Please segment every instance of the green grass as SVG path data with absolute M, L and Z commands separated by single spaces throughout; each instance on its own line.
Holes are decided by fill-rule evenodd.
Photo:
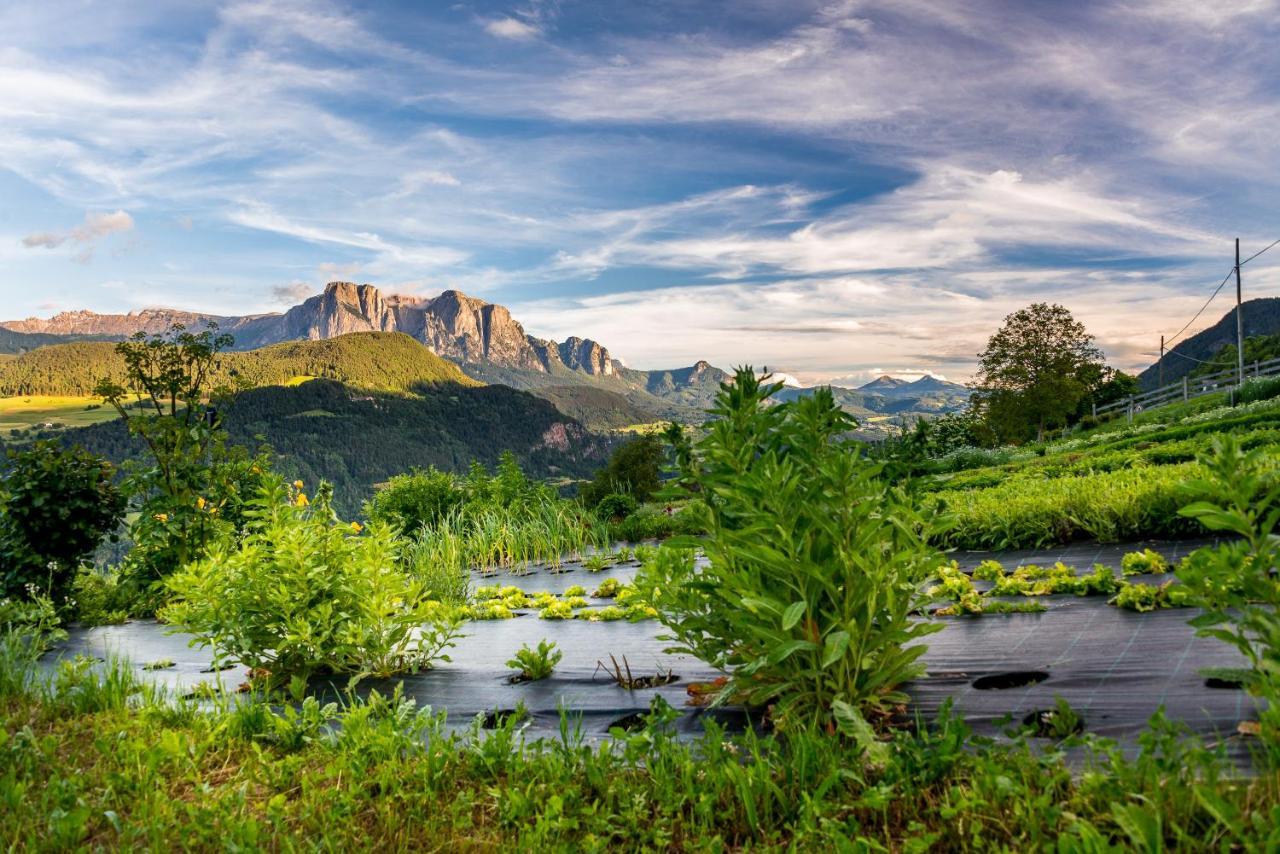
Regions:
M 944 713 L 935 726 L 892 734 L 879 761 L 871 762 L 856 744 L 834 737 L 799 732 L 788 738 L 726 734 L 713 725 L 693 744 L 674 740 L 669 708 L 657 704 L 636 731 L 615 730 L 616 740 L 596 747 L 585 744 L 568 718 L 562 738 L 525 744 L 519 715 L 510 715 L 493 731 L 448 732 L 438 714 L 386 696 L 352 701 L 344 708 L 316 703 L 272 705 L 254 697 L 236 704 L 214 693 L 204 707 L 142 691 L 127 665 L 115 664 L 96 677 L 85 663 L 63 665 L 52 688 L 11 686 L 0 698 L 0 841 L 11 850 L 113 850 L 182 847 L 188 850 L 651 850 L 697 851 L 752 850 L 1275 850 L 1280 843 L 1280 776 L 1271 770 L 1244 777 L 1187 732 L 1157 716 L 1136 758 L 1127 759 L 1110 742 L 1065 731 L 1048 739 L 1081 746 L 1074 772 L 1059 750 L 1037 748 L 1022 735 L 1000 744 L 972 736 L 963 722 Z
M 0 433 L 7 434 L 10 430 L 42 426 L 48 423 L 57 423 L 67 427 L 80 427 L 112 420 L 118 416 L 115 410 L 103 404 L 101 398 L 78 396 L 27 396 L 0 398 Z

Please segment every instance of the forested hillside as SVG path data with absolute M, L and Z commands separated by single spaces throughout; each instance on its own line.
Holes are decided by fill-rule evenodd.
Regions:
M 415 467 L 435 466 L 443 470 L 463 472 L 473 459 L 493 466 L 503 450 L 511 450 L 525 469 L 535 476 L 589 476 L 607 456 L 608 445 L 542 399 L 506 387 L 451 383 L 418 386 L 413 396 L 357 389 L 331 380 L 317 380 L 294 387 L 270 386 L 242 392 L 223 414 L 231 441 L 252 449 L 264 442 L 276 452 L 281 472 L 313 484 L 324 478 L 334 484 L 339 512 L 354 515 L 375 484 Z M 116 462 L 143 453 L 140 444 L 126 435 L 123 423 L 118 421 L 58 433 L 63 443 L 79 444 Z
M 451 383 L 462 386 L 478 386 L 454 364 L 438 356 L 407 335 L 396 333 L 356 333 L 326 340 L 289 342 L 246 352 L 222 353 L 214 383 L 218 385 L 256 387 L 288 384 L 302 378 L 318 377 L 336 380 L 360 388 L 388 391 L 404 391 L 422 383 Z M 124 383 L 124 362 L 111 342 L 85 342 L 42 347 L 0 364 L 0 396 L 51 395 L 90 396 L 99 380 L 105 378 Z

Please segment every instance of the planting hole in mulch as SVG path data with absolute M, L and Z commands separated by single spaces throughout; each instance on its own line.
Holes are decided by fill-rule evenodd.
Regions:
M 1059 713 L 1055 710 L 1037 710 L 1026 715 L 1022 721 L 1023 727 L 1034 736 L 1045 738 L 1061 739 L 1084 732 L 1084 721 L 1074 714 L 1067 720 L 1059 720 Z
M 1049 679 L 1049 674 L 1042 671 L 1013 671 L 983 676 L 977 679 L 972 683 L 972 687 L 977 690 L 1005 690 L 1033 685 Z
M 211 673 L 234 669 L 239 665 L 227 663 L 226 664 L 216 665 L 212 665 L 199 671 L 202 673 Z
M 628 732 L 638 731 L 644 729 L 645 725 L 646 712 L 636 712 L 613 721 L 607 729 L 611 731 L 616 728 Z
M 526 711 L 514 709 L 503 709 L 491 711 L 485 714 L 482 724 L 482 728 L 489 730 L 497 729 L 513 719 L 517 721 L 521 720 L 528 716 Z
M 1236 677 L 1211 676 L 1204 681 L 1205 688 L 1224 690 L 1243 690 L 1244 686 L 1243 679 Z

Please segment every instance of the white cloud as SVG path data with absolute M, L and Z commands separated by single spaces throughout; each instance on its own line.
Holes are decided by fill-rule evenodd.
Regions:
M 61 232 L 41 232 L 30 234 L 22 239 L 23 245 L 28 248 L 55 249 L 67 243 L 76 244 L 79 248 L 73 258 L 82 263 L 87 263 L 92 257 L 95 244 L 101 239 L 113 234 L 131 231 L 135 225 L 133 218 L 122 209 L 109 213 L 87 213 L 83 223 L 69 230 Z
M 314 294 L 314 286 L 308 282 L 297 281 L 282 285 L 272 286 L 270 293 L 273 302 L 290 306 L 297 304 Z
M 483 24 L 485 31 L 495 37 L 519 41 L 527 41 L 535 39 L 541 34 L 541 30 L 536 26 L 513 17 L 504 17 L 487 21 Z

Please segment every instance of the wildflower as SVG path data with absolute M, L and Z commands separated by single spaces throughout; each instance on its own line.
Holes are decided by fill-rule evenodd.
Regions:
M 304 482 L 300 479 L 294 481 L 293 485 L 295 488 L 300 490 L 304 488 Z
M 196 503 L 197 507 L 201 510 L 205 509 L 207 503 L 205 498 L 201 497 L 198 497 Z
M 350 524 L 351 529 L 354 533 L 359 534 L 363 530 L 363 526 L 357 521 L 352 521 Z
M 164 513 L 158 513 L 153 516 L 154 520 L 163 523 L 167 523 L 169 519 L 168 514 Z
M 298 507 L 305 507 L 309 505 L 309 501 L 307 497 L 304 493 L 299 493 L 295 500 L 295 505 Z

